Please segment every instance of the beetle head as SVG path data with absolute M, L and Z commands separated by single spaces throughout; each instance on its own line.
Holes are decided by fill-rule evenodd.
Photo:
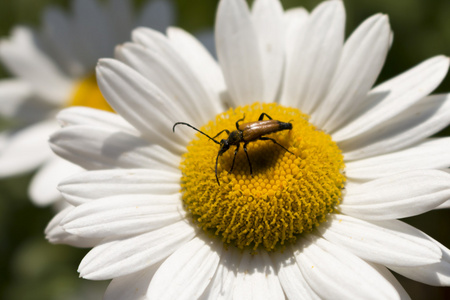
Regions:
M 221 147 L 218 154 L 221 155 L 227 151 L 230 147 L 230 143 L 229 143 L 228 139 L 222 139 L 220 142 Z

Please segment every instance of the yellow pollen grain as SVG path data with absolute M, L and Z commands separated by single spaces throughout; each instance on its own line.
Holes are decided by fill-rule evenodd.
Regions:
M 296 240 L 302 233 L 309 232 L 325 220 L 340 202 L 345 181 L 343 157 L 340 150 L 328 134 L 314 127 L 308 120 L 308 116 L 296 109 L 283 107 L 277 104 L 256 104 L 235 108 L 219 115 L 200 129 L 210 136 L 214 136 L 223 129 L 236 130 L 235 122 L 245 116 L 245 120 L 240 123 L 257 121 L 262 112 L 281 122 L 290 122 L 293 126 L 292 130 L 284 130 L 268 135 L 289 150 L 289 152 L 270 141 L 253 141 L 248 144 L 248 152 L 254 173 L 250 175 L 250 169 L 242 145 L 236 157 L 233 171 L 229 174 L 236 146 L 231 146 L 229 150 L 219 157 L 218 174 L 220 185 L 216 181 L 214 168 L 216 159 L 220 146 L 199 133 L 190 143 L 181 163 L 183 203 L 199 227 L 220 237 L 222 241 L 242 249 L 250 247 L 255 250 L 261 248 L 272 251 Z M 225 133 L 216 139 L 228 138 Z
M 113 112 L 114 111 L 105 99 L 102 94 L 98 87 L 96 79 L 95 74 L 92 74 L 79 81 L 79 82 L 75 88 L 71 98 L 69 102 L 68 101 L 68 106 L 82 106 Z

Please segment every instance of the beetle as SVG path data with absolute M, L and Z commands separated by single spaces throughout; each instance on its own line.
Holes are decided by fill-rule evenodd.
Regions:
M 202 131 L 187 123 L 183 122 L 176 122 L 173 126 L 173 132 L 175 132 L 175 127 L 178 125 L 185 125 L 201 133 L 220 146 L 216 159 L 215 168 L 215 174 L 218 185 L 220 185 L 217 173 L 218 160 L 220 156 L 228 150 L 232 144 L 236 146 L 232 163 L 229 173 L 232 172 L 234 165 L 236 156 L 240 147 L 240 144 L 243 143 L 243 147 L 247 158 L 250 169 L 250 173 L 252 176 L 252 165 L 247 150 L 247 144 L 253 141 L 260 140 L 269 140 L 282 148 L 292 154 L 294 154 L 280 144 L 274 139 L 263 136 L 265 135 L 284 130 L 292 130 L 292 123 L 288 122 L 282 122 L 277 120 L 273 120 L 268 114 L 262 113 L 257 121 L 250 122 L 239 124 L 241 122 L 245 119 L 245 113 L 242 119 L 236 120 L 236 129 L 230 133 L 230 131 L 226 129 L 221 131 L 213 137 L 211 137 Z M 228 134 L 228 138 L 217 141 L 216 138 L 225 131 Z M 263 120 L 265 115 L 269 120 Z

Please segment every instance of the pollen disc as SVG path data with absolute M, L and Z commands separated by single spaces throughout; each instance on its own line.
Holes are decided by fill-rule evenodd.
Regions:
M 248 143 L 247 148 L 252 167 L 252 175 L 242 144 L 237 154 L 233 170 L 229 174 L 236 146 L 231 146 L 229 150 L 219 157 L 218 168 L 219 186 L 215 176 L 215 162 L 220 146 L 199 133 L 189 144 L 181 162 L 183 203 L 196 224 L 207 232 L 218 236 L 227 244 L 234 245 L 241 249 L 250 248 L 257 250 L 260 246 L 269 251 L 280 248 L 288 242 L 294 242 L 298 236 L 311 230 L 325 220 L 328 214 L 332 212 L 341 199 L 341 193 L 345 182 L 343 157 L 340 150 L 330 136 L 309 123 L 307 115 L 296 109 L 288 108 L 275 104 L 264 104 L 256 103 L 250 106 L 238 107 L 221 114 L 199 129 L 212 137 L 224 129 L 231 131 L 237 130 L 235 123 L 245 115 L 245 120 L 239 124 L 256 121 L 263 112 L 275 120 L 292 123 L 292 129 L 279 131 L 265 136 L 275 140 L 290 152 L 269 140 L 259 140 Z M 216 140 L 226 139 L 229 135 L 222 133 Z

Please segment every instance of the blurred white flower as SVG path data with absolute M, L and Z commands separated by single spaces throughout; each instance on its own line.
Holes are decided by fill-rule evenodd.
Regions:
M 57 7 L 49 7 L 43 14 L 42 27 L 39 31 L 23 26 L 18 26 L 13 29 L 10 37 L 0 41 L 0 60 L 15 78 L 0 81 L 0 116 L 11 120 L 13 126 L 7 131 L 2 132 L 0 136 L 0 178 L 29 172 L 39 167 L 29 187 L 29 195 L 36 205 L 47 205 L 61 198 L 56 188 L 60 179 L 80 171 L 80 168 L 59 158 L 53 154 L 48 146 L 49 135 L 59 128 L 54 116 L 63 107 L 79 105 L 104 109 L 110 109 L 97 87 L 95 79 L 95 65 L 100 57 L 113 57 L 114 48 L 117 44 L 128 40 L 131 30 L 138 26 L 146 26 L 162 31 L 175 21 L 175 9 L 169 0 L 155 0 L 146 2 L 136 14 L 130 0 L 112 0 L 102 3 L 98 1 L 72 0 L 69 13 Z
M 442 56 L 434 57 L 396 77 L 372 88 L 383 65 L 392 40 L 388 16 L 377 14 L 367 19 L 344 41 L 345 13 L 342 1 L 325 1 L 310 13 L 301 8 L 284 11 L 278 0 L 255 0 L 251 12 L 244 0 L 221 0 L 216 19 L 216 46 L 220 67 L 196 39 L 181 29 L 170 28 L 165 36 L 151 29 L 140 28 L 133 31 L 132 41 L 117 48 L 116 59 L 101 59 L 97 67 L 99 88 L 117 114 L 86 108 L 68 108 L 57 116 L 64 127 L 52 136 L 50 143 L 57 154 L 89 170 L 63 181 L 59 187 L 70 206 L 58 214 L 46 229 L 47 238 L 52 242 L 93 248 L 82 261 L 79 270 L 82 277 L 95 280 L 113 279 L 106 292 L 105 299 L 299 299 L 396 299 L 409 297 L 388 269 L 420 282 L 433 285 L 450 285 L 450 251 L 426 234 L 398 220 L 434 209 L 450 199 L 450 174 L 442 170 L 450 167 L 450 138 L 432 139 L 428 138 L 450 123 L 450 94 L 428 96 L 440 83 L 448 72 L 449 58 Z M 240 151 L 231 173 L 235 146 L 219 157 L 217 172 L 220 184 L 216 182 L 214 165 L 220 146 L 190 128 L 177 127 L 176 134 L 171 129 L 176 121 L 188 122 L 212 137 L 222 130 L 236 130 L 235 122 L 245 117 L 240 124 L 256 120 L 263 112 L 278 120 L 292 123 L 292 129 L 269 135 L 289 151 L 267 140 L 248 142 L 248 156 L 253 166 L 252 175 L 245 154 Z

